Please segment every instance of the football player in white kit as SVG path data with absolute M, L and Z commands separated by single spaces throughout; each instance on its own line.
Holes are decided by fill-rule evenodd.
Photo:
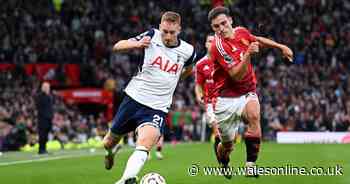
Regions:
M 160 136 L 162 135 L 167 113 L 171 105 L 174 92 L 181 75 L 186 75 L 191 72 L 193 64 L 195 63 L 196 54 L 193 46 L 178 38 L 181 28 L 181 18 L 178 13 L 169 11 L 164 13 L 161 18 L 161 22 L 158 29 L 152 29 L 136 37 L 126 40 L 122 40 L 114 45 L 113 50 L 115 52 L 125 51 L 131 49 L 144 49 L 144 56 L 142 68 L 131 80 L 124 91 L 125 96 L 112 122 L 112 126 L 103 141 L 104 147 L 106 149 L 105 162 L 105 168 L 109 170 L 112 168 L 115 154 L 119 148 L 118 143 L 123 136 L 131 131 L 136 131 L 137 135 L 136 146 L 135 150 L 129 158 L 123 174 L 121 178 L 116 184 L 129 184 L 136 183 L 136 178 L 143 166 L 151 149 L 157 142 Z

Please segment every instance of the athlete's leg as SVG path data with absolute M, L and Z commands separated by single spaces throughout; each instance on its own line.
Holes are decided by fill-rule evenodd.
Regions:
M 246 103 L 245 96 L 234 98 L 218 98 L 216 106 L 215 113 L 218 123 L 221 142 L 217 143 L 216 140 L 216 155 L 219 162 L 223 167 L 227 167 L 230 160 L 230 155 L 234 148 L 234 143 L 235 137 L 237 133 L 239 122 L 241 122 L 242 114 L 244 107 Z M 233 176 L 229 175 L 225 175 L 225 177 L 230 179 Z
M 160 129 L 154 126 L 150 125 L 146 124 L 148 125 L 141 125 L 137 130 L 137 137 L 136 146 L 135 150 L 129 158 L 121 180 L 119 180 L 120 183 L 136 177 L 137 175 L 141 170 L 144 164 L 147 159 L 149 152 L 152 148 L 157 142 L 159 138 L 160 134 Z
M 246 163 L 247 167 L 251 167 L 254 166 L 257 159 L 260 148 L 261 137 L 262 135 L 261 131 L 260 118 L 260 106 L 259 101 L 255 98 L 251 98 L 247 103 L 245 107 L 242 115 L 244 120 L 247 124 L 247 130 L 244 136 L 245 137 L 246 151 Z M 254 176 L 256 176 L 255 173 Z
M 218 153 L 219 158 L 221 158 L 221 162 L 224 164 L 228 164 L 230 156 L 230 154 L 233 150 L 233 141 L 230 141 L 226 142 L 220 142 L 218 145 L 217 151 Z
M 214 148 L 216 156 L 217 159 L 222 168 L 228 168 L 229 166 L 230 159 L 230 155 L 234 148 L 234 138 L 236 133 L 235 132 L 235 125 L 234 123 L 230 124 L 221 122 L 221 124 L 218 124 L 219 128 L 218 127 L 220 138 L 221 139 L 215 139 Z M 223 175 L 228 179 L 232 179 L 232 175 L 228 173 L 224 172 L 227 174 Z
M 103 140 L 103 144 L 106 151 L 105 160 L 105 168 L 109 170 L 113 167 L 114 161 L 114 157 L 117 151 L 122 147 L 118 144 L 125 134 L 134 130 L 137 126 L 132 119 L 138 107 L 138 104 L 129 97 L 125 96 L 118 110 L 117 114 L 114 118 L 112 122 L 112 125 L 110 129 L 106 135 Z
M 119 143 L 123 136 L 124 135 L 118 135 L 111 132 L 111 130 L 109 130 L 103 140 L 103 145 L 106 151 L 105 158 L 105 167 L 108 171 L 109 170 L 113 167 L 114 163 L 114 157 L 115 155 L 121 147 L 118 143 Z

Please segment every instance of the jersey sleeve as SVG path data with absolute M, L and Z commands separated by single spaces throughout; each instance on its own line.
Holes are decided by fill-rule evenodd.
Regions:
M 143 37 L 148 36 L 152 38 L 153 37 L 155 33 L 154 29 L 151 29 L 143 33 L 138 35 L 135 37 L 130 38 L 129 40 L 138 41 L 142 39 Z
M 205 79 L 203 74 L 200 69 L 200 66 L 198 65 L 196 65 L 195 72 L 195 80 L 196 84 L 201 85 L 199 86 L 203 86 L 204 82 Z
M 197 57 L 195 49 L 194 48 L 191 56 L 184 64 L 184 68 L 185 67 L 191 66 L 196 63 L 197 59 Z

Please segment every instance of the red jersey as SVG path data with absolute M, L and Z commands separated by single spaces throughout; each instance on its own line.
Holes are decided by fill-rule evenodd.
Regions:
M 210 49 L 211 56 L 210 58 L 214 64 L 214 73 L 213 77 L 215 82 L 215 93 L 222 97 L 234 97 L 241 96 L 250 92 L 256 92 L 256 83 L 257 83 L 255 74 L 253 70 L 252 64 L 249 64 L 248 69 L 246 73 L 241 80 L 235 81 L 231 78 L 228 72 L 231 68 L 235 67 L 238 63 L 242 62 L 243 55 L 247 50 L 250 43 L 256 41 L 256 38 L 246 29 L 242 27 L 235 27 L 234 30 L 234 38 L 222 38 L 216 35 Z
M 213 62 L 206 56 L 205 56 L 197 62 L 195 70 L 196 82 L 198 85 L 202 86 L 203 92 L 204 103 L 206 104 L 208 103 L 212 103 L 212 101 L 215 97 L 214 92 L 215 85 L 214 87 L 213 72 Z

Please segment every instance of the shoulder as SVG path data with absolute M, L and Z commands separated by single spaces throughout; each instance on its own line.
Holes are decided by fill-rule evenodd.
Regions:
M 209 59 L 208 56 L 205 56 L 198 60 L 197 64 L 196 62 L 196 67 L 200 67 L 206 64 L 207 63 Z
M 180 49 L 182 53 L 186 54 L 186 56 L 190 57 L 195 54 L 195 51 L 193 46 L 185 41 L 181 39 L 179 39 L 180 41 L 180 46 L 178 48 Z
M 235 33 L 250 33 L 250 31 L 246 28 L 241 26 L 237 26 L 239 27 L 236 27 L 233 29 Z
M 238 39 L 247 39 L 249 41 L 255 41 L 255 36 L 251 34 L 251 32 L 247 29 L 244 27 L 239 27 L 241 26 L 234 28 L 234 33 Z

